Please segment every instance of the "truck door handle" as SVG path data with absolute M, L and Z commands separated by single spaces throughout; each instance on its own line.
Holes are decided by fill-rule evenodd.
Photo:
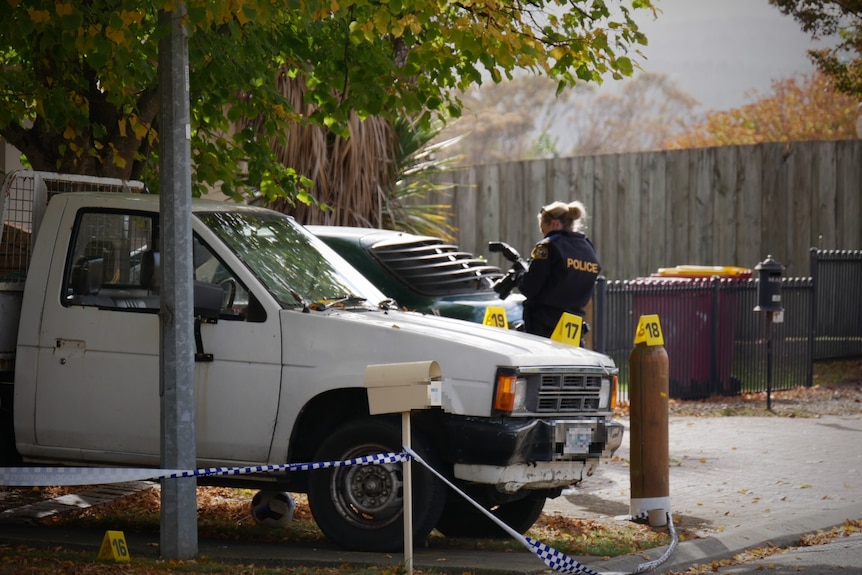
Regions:
M 84 356 L 86 351 L 86 342 L 83 340 L 76 340 L 60 338 L 55 339 L 55 347 L 53 353 L 54 356 L 58 358 L 61 365 L 65 365 L 68 359 L 73 358 L 80 358 Z

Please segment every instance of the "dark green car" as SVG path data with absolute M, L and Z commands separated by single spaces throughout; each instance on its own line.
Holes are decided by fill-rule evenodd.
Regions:
M 504 300 L 494 291 L 493 285 L 506 274 L 503 270 L 437 237 L 415 235 L 398 231 L 353 227 L 311 225 L 306 227 L 342 256 L 385 294 L 395 300 L 399 306 L 409 310 L 483 323 L 489 306 L 505 309 L 509 329 L 523 329 L 523 295 L 511 294 Z

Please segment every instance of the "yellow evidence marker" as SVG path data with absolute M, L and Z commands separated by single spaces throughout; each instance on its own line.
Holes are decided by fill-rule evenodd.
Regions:
M 647 347 L 656 346 L 663 346 L 664 342 L 663 335 L 658 315 L 642 315 L 639 319 L 635 337 L 634 344 L 645 343 Z
M 99 552 L 97 560 L 113 560 L 116 562 L 130 562 L 130 556 L 126 542 L 122 531 L 117 531 L 107 530 L 105 534 Z
M 508 329 L 508 325 L 506 313 L 504 307 L 494 306 L 489 306 L 486 310 L 484 315 L 483 324 L 488 326 L 499 327 L 506 329 Z
M 579 316 L 568 313 L 563 313 L 554 331 L 551 336 L 552 340 L 576 346 L 580 346 L 583 326 L 583 319 Z

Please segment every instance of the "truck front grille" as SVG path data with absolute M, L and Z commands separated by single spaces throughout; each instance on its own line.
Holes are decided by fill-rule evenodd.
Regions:
M 599 408 L 602 383 L 602 376 L 597 374 L 575 373 L 546 373 L 533 376 L 528 376 L 528 380 L 535 378 L 537 385 L 536 403 L 532 411 L 539 413 L 555 413 L 566 414 L 598 412 Z M 534 389 L 533 385 L 528 385 L 529 389 Z

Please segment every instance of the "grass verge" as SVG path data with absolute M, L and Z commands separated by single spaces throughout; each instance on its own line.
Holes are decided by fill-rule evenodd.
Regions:
M 252 490 L 209 487 L 198 487 L 198 537 L 209 539 L 238 540 L 273 544 L 286 543 L 306 545 L 325 548 L 332 545 L 318 528 L 310 512 L 305 495 L 293 494 L 297 504 L 294 521 L 285 529 L 274 529 L 258 526 L 249 513 L 249 502 L 254 494 Z M 606 557 L 634 553 L 669 543 L 669 536 L 663 531 L 656 531 L 645 525 L 626 521 L 602 521 L 573 519 L 557 514 L 543 514 L 528 533 L 530 537 L 541 541 L 568 555 Z M 158 533 L 160 518 L 160 493 L 158 489 L 150 489 L 123 498 L 108 504 L 63 514 L 42 520 L 45 525 L 71 526 L 104 530 L 108 529 L 144 533 Z M 523 545 L 509 538 L 486 539 L 447 538 L 434 531 L 425 543 L 428 548 L 491 551 L 524 551 Z

